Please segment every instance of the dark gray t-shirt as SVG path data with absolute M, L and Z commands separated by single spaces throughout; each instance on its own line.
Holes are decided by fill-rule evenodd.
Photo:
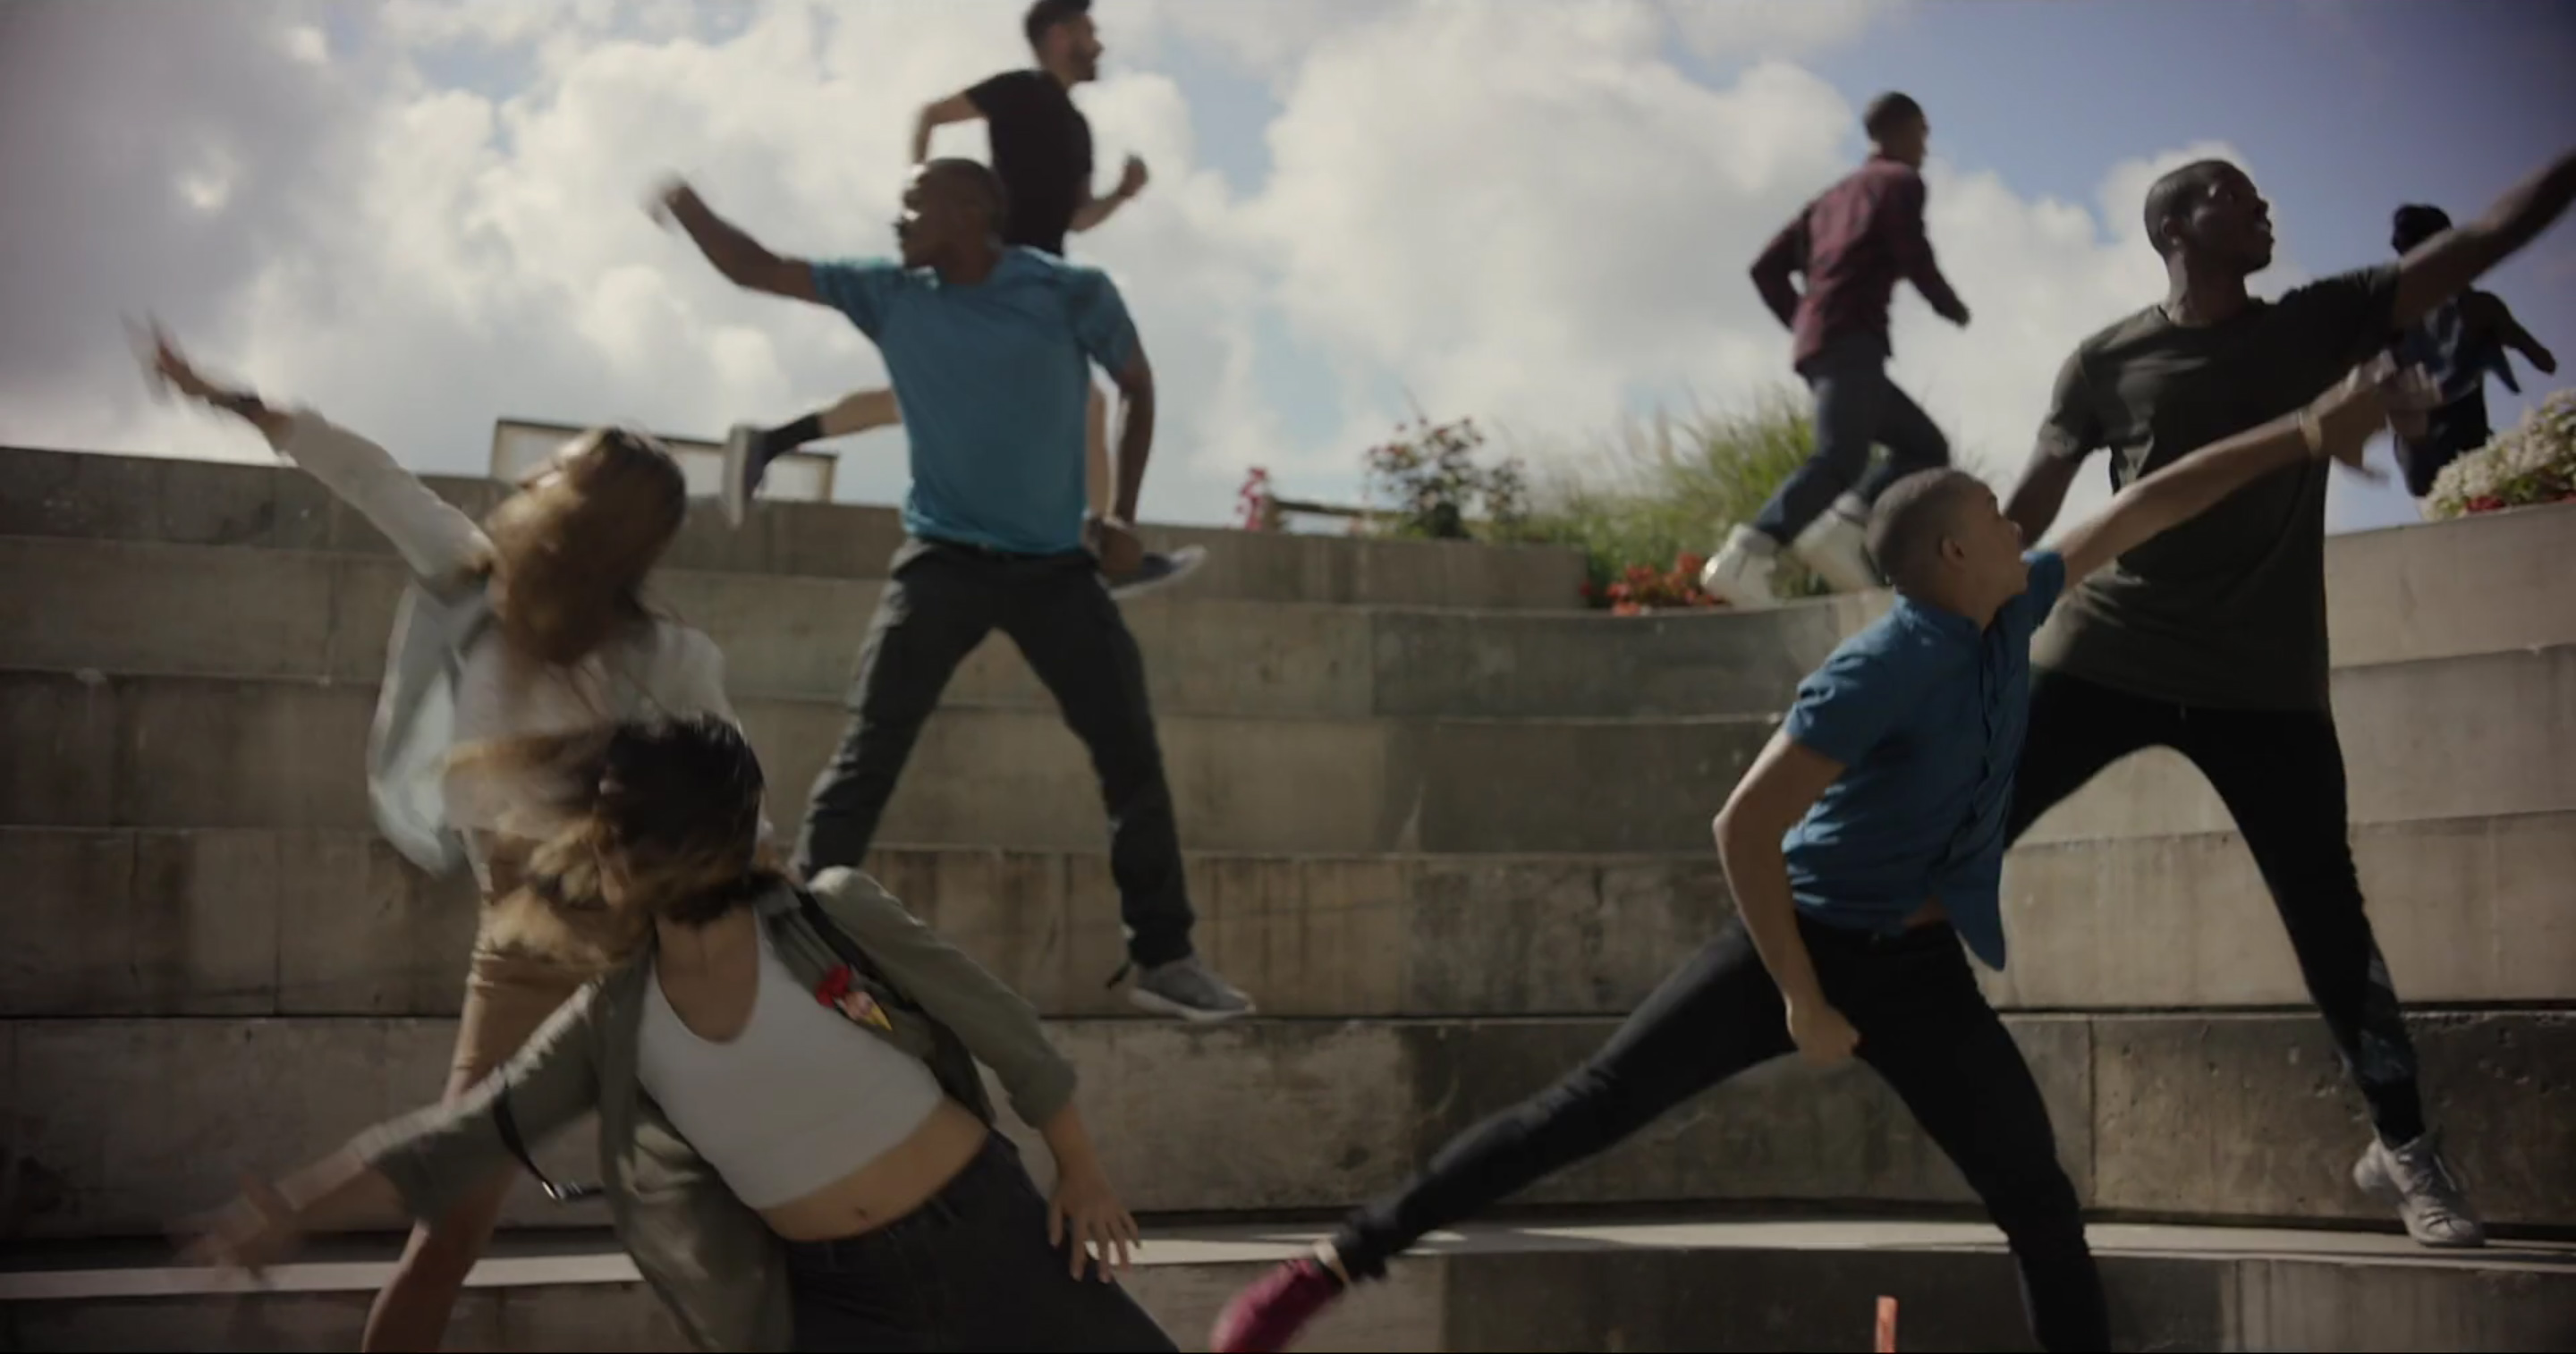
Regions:
M 2196 518 L 2127 553 L 2071 590 L 2034 642 L 2032 662 L 2144 698 L 2213 708 L 2318 710 L 2328 706 L 2328 648 L 2322 547 L 2329 463 L 2313 462 L 2267 475 Z M 2115 487 L 2122 487 L 2196 449 L 2299 409 L 2388 342 L 2398 267 L 2393 263 L 2318 280 L 2212 327 L 2176 326 L 2158 306 L 2145 309 L 2084 340 L 2063 366 L 2039 441 L 2045 451 L 2074 461 L 2108 447 Z

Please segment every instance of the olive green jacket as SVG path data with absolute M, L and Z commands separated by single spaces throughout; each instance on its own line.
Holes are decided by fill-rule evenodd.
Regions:
M 617 1233 L 643 1276 L 695 1344 L 715 1350 L 786 1350 L 793 1336 L 781 1243 L 683 1138 L 638 1084 L 637 1039 L 652 972 L 648 952 L 586 986 L 547 1021 L 513 1059 L 462 1097 L 362 1133 L 351 1150 L 392 1181 L 415 1218 L 439 1218 L 473 1189 L 516 1163 L 494 1113 L 503 1095 L 524 1139 L 533 1144 L 596 1109 L 604 1191 Z M 911 915 L 871 879 L 851 869 L 823 871 L 810 890 L 824 912 L 876 971 L 848 973 L 850 988 L 875 996 L 891 1028 L 860 1024 L 933 1067 L 948 1094 L 991 1118 L 976 1061 L 992 1068 L 1021 1119 L 1040 1126 L 1071 1102 L 1076 1078 L 1071 1065 L 1052 1048 L 1031 1005 Z M 754 905 L 782 962 L 810 991 L 838 981 L 843 964 L 827 940 L 808 924 L 795 891 L 783 886 Z

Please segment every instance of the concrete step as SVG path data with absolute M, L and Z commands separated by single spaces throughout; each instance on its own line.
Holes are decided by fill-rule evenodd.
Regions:
M 1616 1028 L 1608 1017 L 1407 1021 L 1251 1021 L 1212 1029 L 1141 1020 L 1055 1022 L 1055 1039 L 1083 1072 L 1081 1099 L 1107 1166 L 1139 1212 L 1196 1214 L 1340 1207 L 1390 1188 L 1458 1131 L 1554 1081 Z M 27 1237 L 154 1236 L 165 1223 L 224 1196 L 242 1170 L 282 1170 L 334 1147 L 357 1129 L 436 1097 L 449 1058 L 454 1022 L 428 1019 L 189 1019 L 0 1021 L 8 1041 L 8 1234 Z M 2009 1016 L 2051 1107 L 2062 1155 L 2081 1194 L 2094 1209 L 2195 1220 L 2387 1220 L 2346 1174 L 2367 1132 L 2320 1021 L 2300 1014 Z M 1823 1072 L 1783 1059 L 1669 1115 L 1624 1146 L 1530 1191 L 1527 1203 L 1602 1205 L 1732 1200 L 1880 1205 L 1966 1201 L 1965 1186 L 1873 1075 L 1855 1063 Z M 2576 1013 L 2481 1010 L 2416 1014 L 2427 1104 L 2490 1220 L 2509 1227 L 2564 1227 L 2576 1214 Z M 519 1226 L 597 1223 L 594 1208 L 556 1209 L 523 1190 L 510 1215 Z M 550 1153 L 570 1172 L 588 1171 L 591 1135 L 573 1131 Z
M 316 831 L 0 828 L 0 877 L 12 880 L 13 945 L 0 950 L 0 1015 L 453 1015 L 476 915 L 470 884 L 424 879 L 364 828 Z M 1191 856 L 1199 948 L 1279 1017 L 1623 1014 L 1720 925 L 1732 906 L 1713 856 Z M 2241 841 L 2215 836 L 2046 844 L 2010 856 L 2005 879 L 2013 963 L 1986 983 L 1999 1006 L 2047 1009 L 2300 1008 L 2308 1000 L 2284 932 Z M 2380 943 L 2402 995 L 2431 1004 L 2576 1004 L 2576 923 L 2565 908 L 2567 880 L 2576 876 L 2576 813 L 2360 827 L 2352 840 Z M 868 863 L 894 893 L 1052 1016 L 1117 1016 L 1132 1009 L 1102 982 L 1124 953 L 1105 854 L 888 847 Z
M 1879 1297 L 1898 1300 L 1898 1348 L 1931 1352 L 2031 1349 L 2001 1234 L 1980 1224 L 1914 1221 L 1600 1221 L 1477 1226 L 1440 1236 L 1323 1315 L 1297 1347 L 1307 1351 L 1654 1350 L 1693 1351 L 1854 1350 L 1868 1347 Z M 2443 1257 L 2394 1238 L 2336 1232 L 2100 1225 L 2090 1229 L 2111 1307 L 2115 1349 L 2560 1351 L 2576 1338 L 2576 1249 L 2540 1244 Z M 132 1252 L 0 1274 L 0 1336 L 10 1348 L 91 1351 L 347 1349 L 389 1268 L 387 1244 L 343 1243 L 273 1272 L 265 1289 Z M 504 1239 L 476 1272 L 449 1332 L 447 1349 L 667 1351 L 686 1348 L 623 1254 L 603 1238 L 571 1250 Z M 1309 1245 L 1316 1233 L 1293 1227 L 1153 1228 L 1127 1286 L 1184 1350 L 1202 1349 L 1216 1313 L 1238 1287 Z
M 1443 610 L 1246 600 L 1204 593 L 1192 586 L 1131 603 L 1125 613 L 1143 648 L 1155 705 L 1160 712 L 1256 716 L 1637 717 L 1777 713 L 1796 684 L 1876 604 L 1869 598 L 1795 606 L 1746 616 L 1613 617 L 1607 613 Z M 380 680 L 396 602 L 408 573 L 389 556 L 0 536 L 0 649 L 18 667 L 118 673 L 373 682 Z M 656 597 L 676 615 L 707 630 L 727 653 L 728 687 L 736 696 L 840 700 L 882 586 L 879 581 L 672 570 L 657 577 Z M 1051 709 L 1055 706 L 1006 637 L 994 636 L 961 669 L 949 690 L 960 702 Z
M 0 535 L 247 546 L 274 550 L 391 553 L 372 527 L 301 471 L 262 465 L 0 448 L 0 482 L 12 487 L 0 510 Z M 1585 564 L 1580 550 L 1554 546 L 1494 546 L 1149 526 L 1142 533 L 1152 547 L 1205 544 L 1211 558 L 1188 586 L 1193 596 L 1244 600 L 1571 611 L 1581 609 Z M 811 503 L 763 504 L 739 531 L 728 529 L 711 503 L 699 500 L 665 561 L 672 568 L 833 578 L 879 578 L 903 535 L 893 508 Z M 479 518 L 499 500 L 506 487 L 492 481 L 429 477 L 431 488 Z
M 2333 536 L 2326 551 L 2332 636 L 2341 663 L 2377 663 L 2576 642 L 2576 608 L 2547 604 L 2560 593 L 2558 568 L 2576 508 L 2554 506 Z M 15 489 L 0 505 L 0 535 L 390 554 L 381 537 L 300 471 L 244 464 L 0 448 L 0 481 Z M 1561 547 L 1499 547 L 1148 527 L 1148 539 L 1160 545 L 1205 544 L 1211 558 L 1187 594 L 1199 598 L 1552 611 L 1577 609 L 1584 567 L 1579 552 Z M 769 504 L 740 531 L 727 531 L 714 512 L 695 512 L 666 562 L 673 569 L 840 578 L 878 578 L 901 535 L 893 510 L 845 505 Z M 478 515 L 496 502 L 502 487 L 490 481 L 432 478 L 433 488 Z
M 1708 848 L 1710 817 L 1774 727 L 1768 716 L 1628 719 L 1269 718 L 1174 714 L 1157 721 L 1187 847 L 1251 853 L 1698 852 Z M 259 679 L 165 677 L 0 669 L 0 743 L 16 754 L 0 777 L 0 824 L 183 827 L 364 827 L 363 752 L 374 692 L 366 685 Z M 2335 685 L 2354 822 L 2370 824 L 2576 810 L 2576 644 L 2557 648 L 2343 670 Z M 954 702 L 929 721 L 881 830 L 886 841 L 1070 850 L 1097 848 L 1105 831 L 1088 756 L 1053 711 Z M 2182 836 L 2232 828 L 2225 806 L 2181 757 L 2157 749 L 2127 760 L 2039 822 L 2029 841 Z M 837 701 L 745 699 L 739 709 L 770 773 L 772 818 L 791 829 L 847 718 Z

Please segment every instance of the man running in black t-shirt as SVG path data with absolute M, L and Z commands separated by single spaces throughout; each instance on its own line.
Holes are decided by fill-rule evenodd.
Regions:
M 1096 80 L 1104 48 L 1090 14 L 1090 0 L 1034 0 L 1023 21 L 1036 66 L 995 75 L 960 93 L 926 105 L 918 116 L 911 150 L 914 165 L 927 162 L 932 134 L 938 126 L 983 119 L 988 125 L 992 163 L 1008 198 L 1002 242 L 1063 258 L 1066 234 L 1094 229 L 1142 191 L 1149 177 L 1143 160 L 1129 156 L 1116 189 L 1106 198 L 1092 196 L 1093 149 L 1089 123 L 1070 98 L 1071 87 Z M 729 520 L 739 523 L 768 463 L 785 452 L 810 441 L 848 435 L 902 421 L 893 391 L 882 388 L 850 395 L 831 408 L 770 430 L 738 425 L 727 442 L 723 501 Z M 1108 463 L 1106 403 L 1095 385 L 1087 414 L 1087 480 L 1090 512 L 1101 530 L 1132 530 L 1109 512 L 1114 480 Z M 1203 561 L 1204 550 L 1189 546 L 1171 556 L 1148 552 L 1136 573 L 1112 580 L 1114 593 L 1126 597 L 1176 582 Z

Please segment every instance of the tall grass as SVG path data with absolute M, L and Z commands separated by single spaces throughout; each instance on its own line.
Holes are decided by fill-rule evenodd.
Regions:
M 1632 564 L 1668 569 L 1683 553 L 1705 557 L 1719 549 L 1730 526 L 1749 522 L 1779 484 L 1808 457 L 1814 445 L 1809 402 L 1803 395 L 1774 387 L 1735 412 L 1690 411 L 1631 418 L 1594 447 L 1572 459 L 1559 456 L 1537 458 L 1545 468 L 1532 477 L 1525 514 L 1514 522 L 1481 524 L 1487 540 L 1576 545 L 1585 551 L 1596 595 Z M 1821 582 L 1784 555 L 1772 584 L 1782 596 L 1810 596 L 1827 591 Z

